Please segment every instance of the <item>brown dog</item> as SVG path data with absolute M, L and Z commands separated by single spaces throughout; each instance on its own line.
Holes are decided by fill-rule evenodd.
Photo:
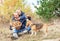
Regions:
M 34 32 L 35 36 L 39 30 L 43 27 L 43 24 L 42 23 L 38 24 L 34 24 L 31 20 L 31 18 L 28 14 L 27 19 L 26 27 L 30 26 L 31 28 L 31 34 L 32 36 Z
M 21 28 L 22 24 L 20 21 L 16 21 L 12 22 L 12 27 L 16 28 L 18 30 Z
M 27 19 L 26 27 L 30 26 L 31 28 L 31 34 L 32 36 L 34 32 L 35 36 L 39 30 L 43 27 L 43 24 L 34 24 L 29 20 Z
M 31 28 L 31 34 L 32 36 L 34 32 L 35 36 L 39 30 L 40 32 L 42 28 L 43 30 L 41 31 L 43 31 L 45 35 L 43 36 L 47 36 L 48 30 L 48 26 L 51 24 L 43 23 L 45 24 L 39 23 L 41 24 L 35 24 L 31 21 L 31 17 L 29 16 L 27 16 L 27 20 L 26 27 L 30 26 Z

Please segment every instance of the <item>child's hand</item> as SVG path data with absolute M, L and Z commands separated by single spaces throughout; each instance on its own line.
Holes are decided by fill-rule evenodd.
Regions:
M 20 18 L 16 18 L 14 19 L 18 21 L 19 19 Z
M 20 20 L 20 18 L 17 19 Z

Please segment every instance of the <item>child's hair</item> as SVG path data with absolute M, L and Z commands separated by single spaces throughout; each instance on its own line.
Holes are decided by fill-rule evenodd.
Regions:
M 31 20 L 31 17 L 28 15 L 27 14 L 27 19 Z
M 13 16 L 17 18 L 20 16 L 15 12 L 14 14 L 13 12 Z

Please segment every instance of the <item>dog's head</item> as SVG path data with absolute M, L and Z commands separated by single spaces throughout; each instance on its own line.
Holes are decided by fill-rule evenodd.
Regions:
M 32 24 L 31 17 L 32 16 L 27 15 L 27 20 L 26 18 L 27 22 L 26 25 L 27 27 L 31 25 Z
M 13 23 L 12 21 L 12 26 L 16 28 L 17 30 L 21 28 L 22 24 L 20 21 L 14 21 Z
M 30 20 L 31 20 L 31 16 L 27 15 L 27 19 Z

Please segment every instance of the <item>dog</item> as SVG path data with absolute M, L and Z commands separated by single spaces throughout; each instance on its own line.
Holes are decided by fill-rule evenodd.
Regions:
M 34 32 L 35 36 L 39 30 L 43 27 L 43 24 L 42 23 L 38 24 L 34 24 L 31 20 L 31 17 L 29 16 L 27 16 L 27 20 L 26 27 L 30 26 L 31 30 L 31 36 L 32 36 Z
M 27 23 L 26 23 L 26 27 L 30 26 L 31 29 L 31 37 L 32 35 L 35 34 L 35 37 L 38 31 L 41 31 L 42 30 L 44 34 L 43 37 L 45 36 L 46 37 L 48 33 L 48 26 L 52 25 L 52 24 L 48 24 L 48 23 L 41 23 L 39 24 L 37 23 L 36 24 L 31 21 L 31 17 L 30 16 L 27 16 Z M 42 29 L 43 29 L 43 30 Z
M 12 29 L 15 28 L 18 30 L 21 28 L 22 24 L 20 21 L 14 21 L 10 24 L 12 24 Z
M 43 24 L 35 24 L 33 23 L 29 20 L 27 20 L 26 27 L 30 26 L 31 30 L 31 36 L 32 36 L 34 32 L 35 36 L 39 30 L 43 27 Z

